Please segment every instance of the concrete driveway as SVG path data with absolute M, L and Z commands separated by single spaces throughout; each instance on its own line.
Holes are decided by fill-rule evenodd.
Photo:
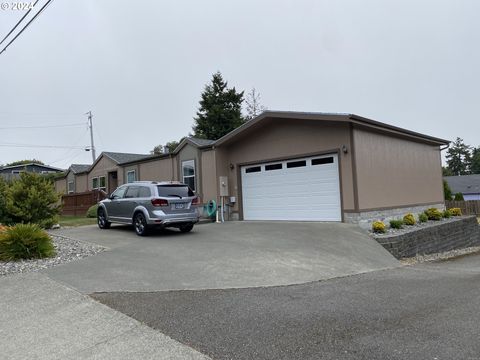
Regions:
M 108 230 L 101 230 L 94 226 L 81 227 L 57 231 L 57 234 L 106 246 L 110 250 L 95 256 L 42 271 L 49 277 L 85 293 L 121 291 L 161 291 L 168 290 L 237 288 L 288 285 L 344 276 L 399 266 L 399 262 L 359 228 L 354 225 L 334 223 L 236 222 L 197 225 L 191 233 L 183 234 L 173 230 L 155 233 L 148 237 L 137 237 L 131 228 L 123 226 L 114 226 Z

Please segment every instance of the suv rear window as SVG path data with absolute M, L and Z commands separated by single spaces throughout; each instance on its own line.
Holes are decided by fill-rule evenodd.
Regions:
M 157 187 L 159 196 L 162 197 L 191 197 L 196 195 L 194 193 L 188 186 L 184 185 L 173 184 L 171 185 L 158 185 Z

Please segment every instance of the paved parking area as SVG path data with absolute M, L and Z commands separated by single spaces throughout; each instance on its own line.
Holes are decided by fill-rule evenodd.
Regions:
M 240 289 L 135 293 L 111 293 L 93 294 L 94 298 L 118 310 L 215 359 L 273 359 L 298 360 L 315 359 L 384 360 L 388 359 L 473 360 L 479 359 L 480 345 L 478 341 L 480 318 L 480 255 L 473 255 L 451 261 L 418 265 L 305 284 L 281 287 Z
M 154 291 L 196 289 L 213 289 L 287 285 L 344 276 L 399 266 L 399 262 L 359 228 L 354 225 L 337 223 L 229 222 L 222 224 L 204 224 L 196 226 L 191 233 L 183 234 L 175 230 L 154 233 L 148 237 L 137 237 L 131 228 L 123 226 L 113 226 L 108 230 L 101 230 L 94 226 L 89 226 L 62 230 L 57 233 L 73 238 L 92 242 L 108 247 L 108 251 L 84 260 L 63 265 L 44 271 L 51 278 L 87 294 L 107 291 Z

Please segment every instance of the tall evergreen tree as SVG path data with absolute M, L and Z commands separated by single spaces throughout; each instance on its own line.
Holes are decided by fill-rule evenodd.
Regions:
M 471 167 L 470 169 L 472 174 L 480 174 L 480 146 L 476 148 L 475 147 L 472 151 L 471 162 Z
M 194 119 L 194 124 L 193 129 L 195 137 L 206 139 L 216 140 L 243 124 L 245 120 L 242 116 L 241 110 L 244 92 L 237 92 L 235 88 L 228 88 L 228 84 L 223 78 L 220 72 L 216 72 L 213 76 L 210 84 L 206 85 L 201 97 L 199 110 L 197 111 L 197 115 Z
M 446 157 L 447 161 L 447 165 L 454 175 L 465 175 L 470 173 L 471 157 L 470 146 L 464 144 L 463 139 L 457 137 L 453 144 L 447 151 Z

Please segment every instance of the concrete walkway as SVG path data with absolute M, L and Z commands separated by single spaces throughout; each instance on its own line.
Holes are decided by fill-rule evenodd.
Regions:
M 74 288 L 83 293 L 118 291 L 156 291 L 194 289 L 212 289 L 258 287 L 296 284 L 350 275 L 400 266 L 399 262 L 380 245 L 355 225 L 335 223 L 242 222 L 230 222 L 223 224 L 208 224 L 196 226 L 192 233 L 182 234 L 177 231 L 158 232 L 148 237 L 137 237 L 130 227 L 114 226 L 108 230 L 101 230 L 94 226 L 63 230 L 58 233 L 68 237 L 93 242 L 110 248 L 110 250 L 84 260 L 70 263 L 43 271 L 51 278 Z
M 104 360 L 113 359 L 210 359 L 198 352 L 148 327 L 133 319 L 95 301 L 88 297 L 55 282 L 44 275 L 36 273 L 0 277 L 0 358 L 12 360 L 19 359 L 100 359 Z

